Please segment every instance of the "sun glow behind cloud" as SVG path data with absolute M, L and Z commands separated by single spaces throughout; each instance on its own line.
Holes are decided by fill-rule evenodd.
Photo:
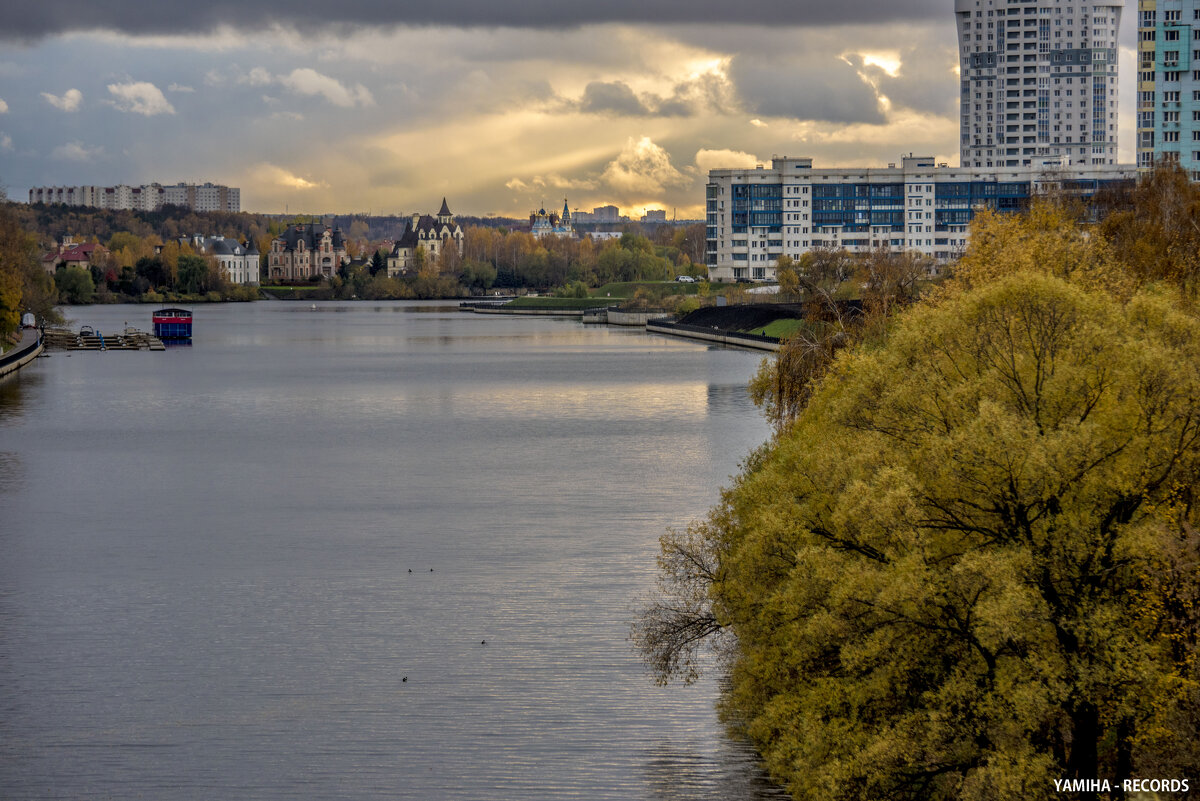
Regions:
M 899 77 L 902 64 L 900 56 L 898 52 L 877 52 L 873 53 L 860 53 L 864 66 L 877 66 L 891 77 Z

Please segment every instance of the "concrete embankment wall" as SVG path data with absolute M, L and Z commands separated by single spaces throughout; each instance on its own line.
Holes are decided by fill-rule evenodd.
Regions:
M 531 308 L 508 308 L 501 306 L 490 307 L 482 306 L 473 306 L 469 308 L 475 313 L 485 314 L 529 315 L 542 316 L 560 316 L 583 317 L 587 310 L 579 308 L 573 309 Z
M 21 342 L 17 347 L 0 357 L 0 377 L 13 373 L 37 358 L 43 352 L 43 346 L 39 332 L 33 329 L 24 329 Z
M 703 328 L 681 324 L 651 320 L 646 323 L 646 331 L 740 347 L 773 352 L 778 351 L 781 343 L 775 338 Z
M 650 320 L 668 318 L 669 312 L 661 310 L 623 311 L 615 309 L 609 309 L 607 315 L 607 323 L 611 325 L 630 326 L 645 326 Z

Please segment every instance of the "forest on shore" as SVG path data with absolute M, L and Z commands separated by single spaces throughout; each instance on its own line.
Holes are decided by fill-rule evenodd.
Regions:
M 465 228 L 463 254 L 450 247 L 435 259 L 418 249 L 416 268 L 402 275 L 389 275 L 385 265 L 394 240 L 377 238 L 382 233 L 400 236 L 407 218 L 308 218 L 225 212 L 197 212 L 171 206 L 155 212 L 103 210 L 54 205 L 6 203 L 0 198 L 0 328 L 0 335 L 13 329 L 25 310 L 53 323 L 56 305 L 119 302 L 185 302 L 253 300 L 262 297 L 258 286 L 232 284 L 211 257 L 194 250 L 193 237 L 221 236 L 254 246 L 259 252 L 264 286 L 272 287 L 265 270 L 272 240 L 294 223 L 348 224 L 344 232 L 349 260 L 335 275 L 290 283 L 275 295 L 375 300 L 471 297 L 493 291 L 557 291 L 569 286 L 597 287 L 620 281 L 666 281 L 680 274 L 703 276 L 704 226 L 683 226 L 626 224 L 621 236 L 601 241 L 585 238 L 534 238 L 529 232 L 496 224 L 503 221 L 477 219 Z M 77 243 L 97 243 L 107 248 L 106 258 L 87 267 L 67 266 L 50 275 L 40 265 L 40 255 L 54 251 L 68 236 Z

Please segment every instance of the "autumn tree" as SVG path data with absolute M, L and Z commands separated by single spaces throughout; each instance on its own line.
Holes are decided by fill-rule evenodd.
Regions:
M 956 283 L 965 288 L 980 286 L 1003 276 L 1024 272 L 1035 272 L 1054 275 L 1085 287 L 1127 297 L 1132 293 L 1137 283 L 1106 238 L 1079 222 L 1077 210 L 1049 199 L 1037 199 L 1024 214 L 1006 214 L 984 209 L 977 211 L 971 225 L 970 245 L 951 271 Z
M 918 255 L 881 250 L 855 257 L 841 250 L 818 250 L 798 262 L 785 255 L 776 262 L 781 291 L 789 298 L 804 297 L 804 324 L 782 342 L 775 356 L 764 359 L 750 383 L 750 395 L 776 429 L 783 429 L 799 414 L 840 351 L 885 336 L 888 324 L 895 314 L 915 302 L 919 296 L 919 280 L 929 269 L 928 263 Z M 852 303 L 838 299 L 838 288 L 852 275 L 862 287 L 861 303 Z
M 1166 280 L 1180 287 L 1186 295 L 1194 297 L 1200 289 L 1200 189 L 1177 162 L 1162 162 L 1123 197 L 1110 201 L 1115 205 L 1100 223 L 1098 232 L 1109 244 L 1115 257 L 1141 281 Z
M 1200 323 L 1193 315 L 1189 269 L 1144 267 L 1169 259 L 1171 237 L 1142 232 L 1125 218 L 1113 239 L 1062 204 L 1038 201 L 1023 215 L 978 214 L 970 248 L 934 299 L 914 305 L 903 290 L 921 266 L 879 262 L 855 279 L 865 284 L 863 315 L 890 308 L 883 326 L 857 328 L 859 340 L 789 372 L 809 379 L 781 400 L 767 391 L 767 412 L 789 422 L 755 455 L 709 518 L 663 540 L 659 592 L 634 627 L 633 636 L 659 680 L 693 677 L 705 642 L 717 635 L 733 665 L 724 713 L 756 742 L 770 769 L 798 798 L 897 799 L 1049 798 L 1056 779 L 1185 775 L 1200 759 L 1194 733 L 1200 726 L 1200 547 L 1195 504 L 1200 467 Z M 1168 219 L 1185 219 L 1191 194 L 1176 184 Z
M 437 267 L 439 272 L 444 275 L 457 275 L 461 270 L 462 258 L 455 239 L 451 237 L 446 237 L 442 241 L 437 260 Z
M 1042 273 L 1017 273 L 904 314 L 882 347 L 843 353 L 792 427 L 751 465 L 684 549 L 695 566 L 682 569 L 684 601 L 699 598 L 689 576 L 706 583 L 710 624 L 736 636 L 738 650 L 724 712 L 754 739 L 773 774 L 787 782 L 796 798 L 898 799 L 1050 798 L 1054 779 L 1156 775 L 1200 760 L 1200 749 L 1185 728 L 1198 718 L 1196 644 L 1200 610 L 1190 605 L 1200 574 L 1194 503 L 1200 460 L 1200 326 L 1167 291 L 1137 293 L 1128 303 Z M 661 676 L 688 666 L 688 650 L 646 650 Z
M 32 238 L 22 230 L 15 218 L 9 213 L 4 195 L 0 194 L 0 338 L 6 337 L 19 327 L 24 306 L 23 288 L 26 265 L 32 255 Z

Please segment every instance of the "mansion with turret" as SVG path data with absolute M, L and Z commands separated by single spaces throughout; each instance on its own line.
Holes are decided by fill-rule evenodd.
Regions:
M 435 264 L 448 248 L 455 247 L 460 257 L 464 251 L 464 233 L 462 227 L 455 220 L 444 197 L 438 215 L 427 215 L 413 214 L 404 234 L 395 243 L 387 259 L 388 277 L 396 277 L 417 269 L 416 258 L 418 247 L 424 250 L 426 264 Z
M 348 259 L 345 239 L 340 228 L 335 229 L 319 224 L 309 223 L 293 225 L 272 242 L 267 267 L 269 277 L 275 280 L 296 281 L 319 277 L 331 278 Z

